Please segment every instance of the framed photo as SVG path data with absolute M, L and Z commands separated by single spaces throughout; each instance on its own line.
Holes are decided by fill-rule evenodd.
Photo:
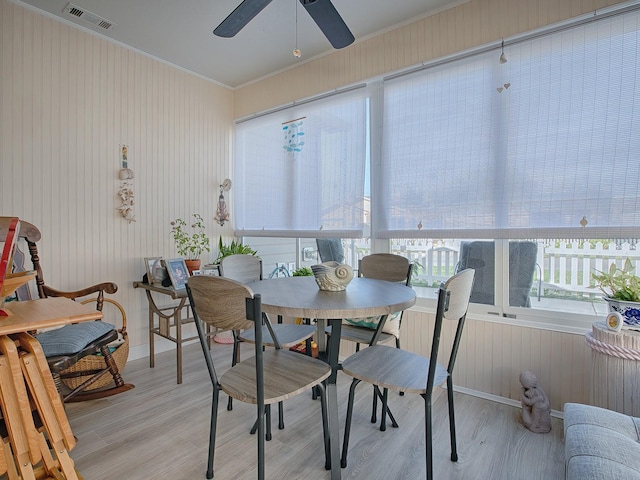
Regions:
M 186 289 L 186 283 L 189 277 L 189 273 L 183 258 L 175 258 L 173 259 L 169 259 L 164 261 L 170 279 L 173 287 L 176 290 Z
M 160 272 L 160 269 L 164 269 L 162 262 L 162 257 L 146 257 L 144 259 L 145 265 L 148 281 L 150 285 L 161 285 L 162 279 L 163 281 L 164 272 Z
M 201 275 L 203 274 L 203 270 L 193 270 L 192 273 L 192 275 L 197 276 L 197 275 Z

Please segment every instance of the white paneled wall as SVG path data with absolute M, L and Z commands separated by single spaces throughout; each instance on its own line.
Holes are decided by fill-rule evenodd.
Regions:
M 62 289 L 73 289 L 108 280 L 120 285 L 116 298 L 127 310 L 132 346 L 148 344 L 145 292 L 132 289 L 132 281 L 142 279 L 144 256 L 177 256 L 170 234 L 170 221 L 178 216 L 188 220 L 192 213 L 202 214 L 214 243 L 220 234 L 231 235 L 230 226 L 220 227 L 213 222 L 219 185 L 229 174 L 232 127 L 232 92 L 215 84 L 4 0 L 0 4 L 0 103 L 0 215 L 16 215 L 37 225 L 43 234 L 40 255 L 47 284 Z M 129 223 L 116 212 L 120 147 L 127 144 L 129 165 L 135 172 L 135 223 Z

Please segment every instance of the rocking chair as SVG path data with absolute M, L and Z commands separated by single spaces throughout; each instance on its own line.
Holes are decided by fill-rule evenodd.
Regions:
M 102 312 L 105 303 L 112 305 L 112 309 L 121 317 L 121 327 L 117 328 L 109 323 L 100 321 L 68 325 L 58 329 L 35 334 L 43 349 L 57 388 L 64 402 L 74 402 L 102 398 L 133 389 L 134 385 L 124 383 L 120 372 L 124 367 L 128 356 L 129 344 L 126 329 L 126 315 L 123 308 L 115 301 L 103 295 L 116 293 L 118 287 L 115 283 L 105 282 L 72 292 L 59 291 L 46 285 L 44 279 L 37 248 L 37 243 L 41 238 L 41 233 L 34 225 L 21 220 L 18 244 L 13 257 L 13 273 L 25 271 L 25 253 L 19 248 L 26 243 L 36 276 L 36 285 L 39 298 L 56 297 L 65 297 L 85 303 L 96 302 L 96 309 Z M 16 300 L 31 300 L 31 293 L 28 285 L 24 285 L 16 291 Z M 0 222 L 0 237 L 4 238 L 4 231 L 6 222 Z M 98 294 L 96 298 L 83 298 L 94 294 Z

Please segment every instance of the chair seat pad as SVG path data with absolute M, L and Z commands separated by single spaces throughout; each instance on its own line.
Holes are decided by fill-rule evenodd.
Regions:
M 114 330 L 114 326 L 106 322 L 100 321 L 93 321 L 67 325 L 58 329 L 46 331 L 38 334 L 36 338 L 41 345 L 46 357 L 60 356 L 65 355 L 72 355 L 78 353 L 90 344 L 110 331 Z
M 286 350 L 268 350 L 263 353 L 264 377 L 264 392 L 265 404 L 273 404 L 287 399 L 305 391 L 327 379 L 331 372 L 330 366 L 326 363 L 308 356 Z M 246 403 L 257 404 L 255 357 L 251 357 L 232 367 L 220 377 L 219 382 L 222 390 L 230 396 Z
M 342 362 L 343 372 L 355 378 L 390 390 L 421 394 L 425 393 L 429 366 L 429 359 L 413 353 L 393 347 L 384 345 L 377 345 L 360 350 Z M 446 369 L 440 365 L 436 364 L 434 386 L 438 386 L 445 381 L 448 375 Z
M 314 325 L 274 324 L 272 326 L 275 334 L 282 348 L 288 348 L 298 344 L 310 338 L 315 334 L 317 329 Z M 242 331 L 240 334 L 240 340 L 248 342 L 255 343 L 255 333 L 253 328 Z M 270 346 L 274 346 L 273 340 L 267 327 L 263 325 L 263 345 Z

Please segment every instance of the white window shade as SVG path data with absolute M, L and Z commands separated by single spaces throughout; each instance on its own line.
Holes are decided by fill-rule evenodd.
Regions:
M 380 216 L 379 236 L 390 238 L 415 237 L 439 237 L 438 231 L 477 230 L 491 228 L 494 224 L 495 200 L 495 179 L 493 175 L 496 157 L 494 113 L 490 91 L 495 89 L 492 80 L 490 57 L 487 54 L 441 66 L 384 83 L 384 124 L 382 165 L 377 210 Z
M 640 235 L 640 114 L 639 14 L 637 10 L 506 47 L 507 64 L 498 63 L 500 52 L 484 53 L 385 82 L 385 101 L 381 197 L 376 204 L 381 217 L 378 237 L 492 238 L 610 238 Z
M 366 143 L 366 92 L 362 89 L 284 110 L 240 123 L 236 128 L 235 166 L 233 195 L 235 231 L 238 236 L 317 237 L 323 236 L 356 237 L 362 236 Z M 292 129 L 297 129 L 297 135 L 291 136 Z

